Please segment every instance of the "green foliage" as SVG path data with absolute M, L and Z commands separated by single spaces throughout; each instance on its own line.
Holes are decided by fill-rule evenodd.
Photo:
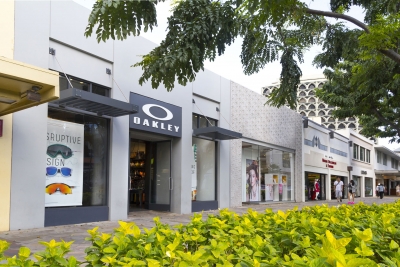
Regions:
M 326 205 L 311 207 L 305 207 L 300 211 L 296 208 L 287 212 L 279 211 L 275 213 L 268 209 L 261 213 L 249 209 L 247 213 L 241 216 L 227 210 L 221 210 L 219 215 L 210 215 L 204 219 L 201 214 L 195 214 L 190 223 L 173 227 L 161 223 L 158 217 L 154 219 L 156 226 L 142 231 L 132 222 L 120 222 L 120 227 L 116 228 L 113 234 L 101 233 L 97 227 L 88 231 L 91 244 L 85 251 L 87 255 L 84 262 L 79 263 L 72 257 L 64 259 L 71 243 L 62 242 L 58 243 L 53 240 L 48 243 L 43 243 L 46 247 L 46 252 L 35 254 L 36 262 L 30 259 L 30 250 L 22 247 L 18 255 L 7 259 L 7 263 L 0 264 L 0 266 L 112 266 L 258 266 L 341 266 L 345 267 L 400 266 L 400 217 L 396 215 L 400 207 L 400 201 L 392 204 L 372 205 L 359 204 L 352 206 L 345 205 L 330 207 Z M 0 254 L 8 247 L 5 242 L 0 242 Z
M 150 80 L 153 88 L 158 88 L 162 83 L 168 91 L 173 89 L 176 81 L 183 86 L 195 80 L 196 73 L 204 69 L 204 62 L 224 53 L 226 46 L 231 45 L 238 37 L 243 37 L 242 50 L 240 55 L 244 73 L 250 75 L 259 71 L 267 64 L 279 60 L 281 64 L 280 86 L 268 96 L 267 104 L 279 107 L 285 105 L 296 108 L 296 94 L 302 73 L 299 65 L 303 60 L 303 53 L 313 45 L 322 44 L 323 51 L 315 57 L 314 63 L 317 67 L 326 68 L 325 74 L 330 81 L 318 93 L 325 103 L 339 107 L 334 115 L 338 117 L 347 117 L 358 116 L 363 126 L 363 134 L 369 136 L 392 137 L 392 141 L 400 141 L 400 125 L 398 125 L 400 105 L 397 93 L 400 58 L 398 51 L 400 47 L 400 0 L 330 0 L 331 11 L 311 10 L 302 0 L 229 0 L 225 1 L 207 0 L 180 0 L 175 3 L 172 16 L 168 18 L 167 36 L 163 42 L 133 66 L 142 67 L 143 73 L 139 80 L 140 85 Z M 145 30 L 156 25 L 155 1 L 140 1 L 98 0 L 93 8 L 85 34 L 87 36 L 91 35 L 95 26 L 98 41 L 110 39 L 124 39 L 131 34 L 139 35 L 143 24 Z M 343 14 L 353 6 L 361 7 L 365 12 L 365 24 Z M 351 30 L 340 21 L 328 23 L 326 17 L 349 21 L 360 28 Z
M 12 257 L 4 257 L 4 251 L 8 248 L 9 244 L 7 242 L 0 240 L 0 266 L 11 267 L 19 266 L 26 267 L 76 267 L 81 265 L 81 263 L 77 261 L 75 257 L 72 256 L 66 259 L 66 254 L 70 251 L 70 247 L 73 242 L 56 242 L 54 239 L 49 242 L 38 242 L 45 247 L 45 251 L 37 253 L 33 255 L 36 261 L 31 259 L 31 252 L 29 248 L 25 247 L 20 247 L 18 254 Z

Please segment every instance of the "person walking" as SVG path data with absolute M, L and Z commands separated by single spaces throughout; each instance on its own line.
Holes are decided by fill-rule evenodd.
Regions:
M 340 178 L 338 177 L 334 183 L 336 196 L 337 200 L 337 202 L 342 202 L 342 198 L 343 186 L 344 185 Z
M 354 203 L 356 190 L 355 182 L 352 180 L 351 180 L 348 185 L 348 197 L 349 201 L 348 204 L 356 204 Z
M 396 196 L 400 196 L 400 184 L 397 184 L 396 189 Z
M 386 187 L 382 186 L 384 185 L 379 183 L 377 187 L 377 189 L 380 199 L 383 199 L 384 192 L 385 188 Z

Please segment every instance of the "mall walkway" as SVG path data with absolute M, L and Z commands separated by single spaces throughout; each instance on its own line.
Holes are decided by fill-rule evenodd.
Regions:
M 26 246 L 30 248 L 33 253 L 44 249 L 37 241 L 49 241 L 52 239 L 70 241 L 75 241 L 72 247 L 72 251 L 67 255 L 73 255 L 82 261 L 84 257 L 84 249 L 90 244 L 83 239 L 88 236 L 86 231 L 99 225 L 99 231 L 108 233 L 112 232 L 114 228 L 118 227 L 118 221 L 107 221 L 100 222 L 60 226 L 26 230 L 18 230 L 6 232 L 0 232 L 0 240 L 5 240 L 11 243 L 10 249 L 5 253 L 10 256 L 17 254 L 20 246 Z M 153 218 L 159 215 L 161 222 L 173 225 L 181 223 L 186 223 L 190 221 L 191 214 L 187 214 L 183 215 L 165 212 L 160 212 L 145 210 L 130 213 L 127 221 L 133 221 L 141 228 L 145 227 L 149 228 L 154 227 Z M 248 207 L 258 211 L 263 211 L 269 207 L 274 211 L 291 209 L 295 206 L 301 208 L 307 206 L 311 206 L 323 204 L 334 205 L 338 204 L 335 199 L 331 201 L 316 201 L 301 203 L 279 203 L 260 205 L 246 205 L 230 209 L 240 214 L 245 213 Z M 356 198 L 356 203 L 361 201 L 367 204 L 378 203 L 390 203 L 395 201 L 400 198 L 394 197 L 384 197 L 382 200 L 374 197 L 368 198 Z M 218 211 L 208 211 L 203 214 L 213 214 L 218 213 Z M 342 202 L 343 204 L 348 202 Z

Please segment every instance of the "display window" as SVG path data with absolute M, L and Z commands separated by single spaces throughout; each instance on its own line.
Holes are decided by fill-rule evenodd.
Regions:
M 192 201 L 216 201 L 216 142 L 208 140 L 192 137 L 192 161 L 191 165 L 192 173 Z
M 355 184 L 356 190 L 355 195 L 356 197 L 360 197 L 361 195 L 361 177 L 359 176 L 353 176 L 352 178 Z
M 286 201 L 290 201 L 294 200 L 294 195 L 292 185 L 293 161 L 293 154 L 275 149 L 242 142 L 242 170 L 243 184 L 242 202 L 263 202 Z
M 373 195 L 373 178 L 365 177 L 365 197 L 372 197 Z
M 48 139 L 46 167 L 46 180 L 45 199 L 46 207 L 79 206 L 107 206 L 108 166 L 109 126 L 109 120 L 104 118 L 56 109 L 51 108 L 48 112 Z

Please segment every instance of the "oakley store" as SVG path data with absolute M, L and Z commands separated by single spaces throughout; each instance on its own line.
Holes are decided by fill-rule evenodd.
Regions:
M 301 116 L 286 108 L 277 109 L 265 105 L 265 97 L 228 80 L 207 70 L 196 75 L 196 80 L 186 86 L 177 85 L 170 93 L 161 85 L 158 90 L 153 90 L 150 82 L 137 85 L 142 71 L 131 66 L 141 59 L 136 56 L 146 54 L 157 45 L 141 37 L 131 37 L 126 40 L 97 43 L 95 36 L 86 38 L 79 29 L 85 29 L 90 11 L 73 1 L 15 1 L 12 9 L 15 41 L 14 54 L 15 59 L 59 74 L 60 95 L 57 100 L 14 113 L 10 129 L 6 124 L 4 130 L 12 136 L 12 150 L 9 175 L 1 177 L 3 184 L 9 184 L 8 195 L 3 195 L 5 215 L 1 219 L 1 231 L 109 220 L 125 220 L 131 212 L 147 209 L 182 213 L 239 206 L 247 202 L 302 201 L 302 159 Z M 31 13 L 41 14 L 32 24 Z M 74 24 L 69 23 L 74 16 Z

